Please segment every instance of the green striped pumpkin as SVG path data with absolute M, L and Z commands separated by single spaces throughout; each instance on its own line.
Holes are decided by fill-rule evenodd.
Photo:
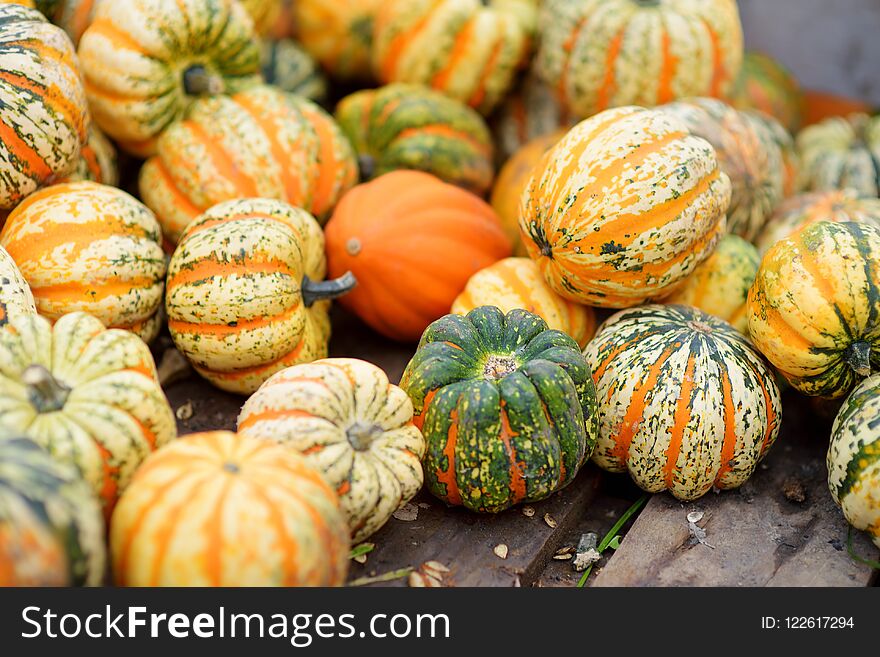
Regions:
M 0 435 L 0 586 L 26 586 L 99 585 L 104 577 L 106 558 L 104 519 L 99 502 L 89 486 L 72 467 L 56 460 L 29 438 Z
M 562 332 L 549 329 L 543 319 L 522 309 L 513 310 L 506 315 L 494 306 L 481 306 L 464 315 L 448 315 L 432 323 L 424 332 L 417 351 L 405 370 L 400 384 L 413 401 L 416 423 L 426 438 L 425 476 L 429 491 L 447 503 L 483 512 L 498 512 L 520 502 L 540 500 L 571 482 L 594 448 L 596 439 L 596 396 L 590 372 L 574 340 Z
M 314 59 L 293 39 L 286 38 L 278 40 L 266 40 L 261 43 L 261 64 L 263 77 L 266 83 L 277 86 L 284 91 L 308 98 L 317 102 L 323 101 L 327 94 L 327 80 L 318 67 Z
M 744 53 L 740 74 L 730 95 L 730 103 L 740 110 L 757 110 L 775 118 L 789 131 L 795 132 L 799 129 L 803 120 L 805 104 L 804 95 L 797 80 L 789 70 L 777 60 L 766 54 L 754 51 L 749 51 Z
M 837 414 L 832 428 L 831 439 L 827 456 L 828 483 L 833 499 L 841 507 L 848 522 L 854 527 L 868 532 L 876 545 L 880 548 L 880 424 L 877 420 L 880 415 L 880 373 L 865 380 L 852 391 Z
M 478 194 L 485 194 L 493 180 L 492 142 L 488 127 L 476 111 L 458 101 L 432 90 L 409 84 L 391 84 L 376 90 L 359 91 L 344 98 L 337 107 L 336 119 L 352 143 L 358 155 L 362 179 L 369 179 L 399 169 L 421 170 L 432 174 L 447 182 L 458 185 Z
M 740 487 L 749 477 L 778 436 L 781 414 L 779 393 L 772 372 L 744 336 L 726 322 L 692 307 L 673 305 L 649 305 L 622 311 L 607 320 L 585 350 L 585 357 L 594 374 L 599 403 L 599 441 L 592 459 L 602 468 L 612 472 L 629 472 L 636 484 L 650 493 L 668 489 L 677 499 L 694 500 L 713 488 L 726 489 Z
M 866 196 L 880 197 L 880 117 L 870 117 L 866 114 L 852 114 L 848 118 L 830 117 L 820 123 L 807 127 L 798 134 L 796 141 L 803 165 L 806 187 L 811 190 L 825 190 L 851 188 Z

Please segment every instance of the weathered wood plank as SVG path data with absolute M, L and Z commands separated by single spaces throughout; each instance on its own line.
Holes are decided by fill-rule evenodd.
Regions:
M 807 403 L 792 393 L 785 395 L 782 436 L 756 474 L 740 490 L 708 495 L 692 503 L 680 503 L 668 494 L 654 495 L 636 521 L 619 548 L 593 582 L 594 586 L 869 586 L 875 575 L 873 570 L 852 560 L 846 551 L 847 525 L 827 490 L 825 461 L 828 427 L 811 412 Z M 690 511 L 703 511 L 703 518 L 697 524 L 707 532 L 705 540 L 712 547 L 692 541 L 686 517 Z M 861 533 L 853 540 L 857 553 L 873 557 L 878 552 Z

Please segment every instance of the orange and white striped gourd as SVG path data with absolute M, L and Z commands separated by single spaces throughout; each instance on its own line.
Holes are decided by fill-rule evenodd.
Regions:
M 119 181 L 119 174 L 116 149 L 112 142 L 103 134 L 94 123 L 89 126 L 87 139 L 83 145 L 75 169 L 69 174 L 56 182 L 91 181 L 111 186 L 117 186 Z
M 273 28 L 281 13 L 281 9 L 282 0 L 237 0 L 245 9 L 252 19 L 255 31 L 259 35 L 263 35 L 269 32 Z
M 564 298 L 588 305 L 616 308 L 627 307 L 669 293 L 711 254 L 725 229 L 725 213 L 729 204 L 731 188 L 728 176 L 720 170 L 713 147 L 704 139 L 691 135 L 680 120 L 662 111 L 630 106 L 605 111 L 576 125 L 537 163 L 522 199 L 520 225 L 529 257 L 536 261 L 550 287 Z
M 250 394 L 274 373 L 292 365 L 326 357 L 330 328 L 328 299 L 346 292 L 354 285 L 350 276 L 334 281 L 323 281 L 326 271 L 323 234 L 317 221 L 305 211 L 282 202 L 268 199 L 244 199 L 216 205 L 188 226 L 172 256 L 168 272 L 166 302 L 169 330 L 177 347 L 201 375 L 221 389 Z
M 338 506 L 338 499 L 322 478 L 295 450 L 223 430 L 185 436 L 152 455 L 141 467 L 112 515 L 110 541 L 114 581 L 121 586 L 340 586 L 345 581 L 349 548 L 348 528 Z
M 109 0 L 63 0 L 52 18 L 53 22 L 61 27 L 68 35 L 75 46 L 77 46 L 85 30 L 94 19 L 98 4 Z
M 531 259 L 523 257 L 512 257 L 503 259 L 471 276 L 462 292 L 452 304 L 451 312 L 463 315 L 478 307 L 489 305 L 497 307 L 504 313 L 520 308 L 539 316 L 546 322 L 549 328 L 559 330 L 570 336 L 583 348 L 595 333 L 597 323 L 593 309 L 562 298 L 551 289 L 544 280 L 538 267 Z
M 22 314 L 36 314 L 36 309 L 34 299 L 27 282 L 22 275 L 15 262 L 5 249 L 0 245 L 0 325 L 7 323 L 11 317 Z
M 866 196 L 880 196 L 880 117 L 856 112 L 848 116 L 833 116 L 803 129 L 796 137 L 796 144 L 802 160 L 806 188 L 815 191 L 851 188 Z
M 413 424 L 413 405 L 405 392 L 389 382 L 386 374 L 374 364 L 351 358 L 329 358 L 288 368 L 272 376 L 245 402 L 238 420 L 238 430 L 241 435 L 279 442 L 303 454 L 307 462 L 320 471 L 339 496 L 341 508 L 349 524 L 354 544 L 364 540 L 384 525 L 398 507 L 411 500 L 423 485 L 422 461 L 427 447 L 420 430 Z

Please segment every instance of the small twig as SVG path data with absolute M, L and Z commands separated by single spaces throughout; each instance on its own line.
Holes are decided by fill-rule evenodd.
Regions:
M 618 534 L 623 525 L 648 501 L 648 495 L 644 494 L 627 509 L 604 537 L 597 548 L 597 551 L 602 554 Z M 592 570 L 593 564 L 586 568 L 576 587 L 584 587 L 587 580 Z
M 853 543 L 853 528 L 850 524 L 848 531 L 847 546 L 847 550 L 852 559 L 858 562 L 868 566 L 874 569 L 880 569 L 880 562 L 874 561 L 860 556 L 855 553 Z
M 411 566 L 371 577 L 363 577 L 355 579 L 348 583 L 348 586 L 362 586 L 374 583 L 393 581 L 394 580 L 406 577 L 414 570 Z

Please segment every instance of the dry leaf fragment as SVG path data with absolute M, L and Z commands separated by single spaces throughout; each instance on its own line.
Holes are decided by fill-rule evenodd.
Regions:
M 408 586 L 413 587 L 442 587 L 442 582 L 439 580 L 431 576 L 419 571 L 413 571 L 408 578 Z
M 393 517 L 399 520 L 408 522 L 417 520 L 419 507 L 416 505 L 410 503 L 406 503 L 392 513 Z
M 554 554 L 552 558 L 555 560 L 570 560 L 574 554 L 570 553 L 556 553 L 558 554 Z
M 551 528 L 556 528 L 558 524 L 556 520 L 549 513 L 545 513 L 543 517 L 544 522 Z
M 493 549 L 494 554 L 501 559 L 506 559 L 508 555 L 508 546 L 505 544 L 497 544 Z
M 701 511 L 693 511 L 687 514 L 687 521 L 690 523 L 699 523 L 703 518 L 705 514 Z
M 535 510 L 533 507 L 529 506 L 524 506 L 521 510 L 523 514 L 527 517 L 533 517 L 535 514 Z
M 356 562 L 360 564 L 365 564 L 367 561 L 367 554 L 359 554 L 355 556 L 354 555 L 353 560 Z
M 188 400 L 187 402 L 176 409 L 175 415 L 178 420 L 184 421 L 188 420 L 192 417 L 194 412 L 193 409 L 192 401 Z
M 573 562 L 573 567 L 576 572 L 583 572 L 587 567 L 601 559 L 601 555 L 595 548 L 591 548 L 583 552 L 578 552 L 575 556 Z
M 449 568 L 440 562 L 432 560 L 433 561 L 428 561 L 422 564 L 420 570 L 438 579 L 442 579 L 444 573 L 450 572 Z

